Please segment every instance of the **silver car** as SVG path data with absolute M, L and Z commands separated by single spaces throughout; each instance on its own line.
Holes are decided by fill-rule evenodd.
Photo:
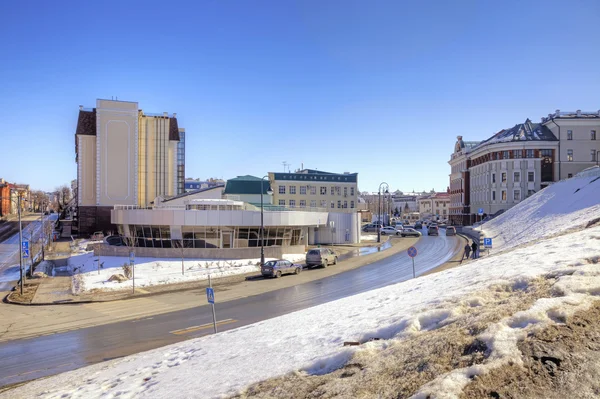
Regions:
M 316 248 L 308 251 L 306 257 L 306 263 L 307 267 L 317 266 L 321 266 L 326 267 L 331 264 L 336 265 L 337 263 L 337 256 L 331 249 L 325 248 Z
M 412 236 L 413 237 L 420 237 L 421 235 L 421 233 L 412 228 L 404 228 L 400 233 L 402 237 Z
M 273 277 L 278 278 L 285 274 L 298 274 L 302 271 L 302 266 L 291 262 L 287 260 L 281 259 L 282 260 L 277 260 L 265 262 L 261 269 L 261 274 L 265 277 Z

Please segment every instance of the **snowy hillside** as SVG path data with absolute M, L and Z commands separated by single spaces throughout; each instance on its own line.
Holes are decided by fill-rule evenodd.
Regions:
M 569 230 L 584 227 L 590 222 L 600 218 L 600 169 L 596 167 L 587 170 L 569 179 L 554 184 L 530 197 L 498 217 L 482 225 L 484 236 L 493 238 L 495 251 L 504 250 L 546 237 L 562 233 Z

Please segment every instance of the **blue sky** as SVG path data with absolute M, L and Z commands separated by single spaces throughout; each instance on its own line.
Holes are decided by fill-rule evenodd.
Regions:
M 294 168 L 306 167 L 335 172 L 359 172 L 359 189 L 373 191 L 385 180 L 393 190 L 445 190 L 448 184 L 448 162 L 457 134 L 468 140 L 483 140 L 499 130 L 531 118 L 535 122 L 555 109 L 592 111 L 600 109 L 599 86 L 600 2 L 594 1 L 316 1 L 221 1 L 185 2 L 121 1 L 1 2 L 3 22 L 0 26 L 1 82 L 0 177 L 47 191 L 76 177 L 74 138 L 79 104 L 93 108 L 96 99 L 117 96 L 120 100 L 137 101 L 143 110 L 150 113 L 175 112 L 188 133 L 186 176 L 229 178 L 245 174 L 261 176 L 270 171 L 283 171 L 283 160 Z

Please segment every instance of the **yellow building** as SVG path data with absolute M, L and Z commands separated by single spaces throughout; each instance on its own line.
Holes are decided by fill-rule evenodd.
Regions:
M 110 211 L 114 205 L 126 205 L 146 207 L 158 196 L 172 196 L 183 193 L 185 153 L 184 142 L 179 138 L 184 135 L 184 130 L 179 128 L 175 114 L 146 114 L 133 102 L 97 99 L 95 108 L 89 109 L 80 108 L 76 134 L 76 152 L 78 196 L 77 200 L 78 208 L 77 217 L 80 234 L 88 234 L 98 230 L 113 230 L 110 220 Z

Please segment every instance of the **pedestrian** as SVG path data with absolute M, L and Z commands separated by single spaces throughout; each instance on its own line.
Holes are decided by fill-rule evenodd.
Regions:
M 471 246 L 472 252 L 472 259 L 476 259 L 477 257 L 477 253 L 478 245 L 477 245 L 474 240 Z
M 464 248 L 464 252 L 463 257 L 461 260 L 461 263 L 463 259 L 467 259 L 468 260 L 470 256 L 471 247 L 470 246 L 467 241 L 467 243 Z

